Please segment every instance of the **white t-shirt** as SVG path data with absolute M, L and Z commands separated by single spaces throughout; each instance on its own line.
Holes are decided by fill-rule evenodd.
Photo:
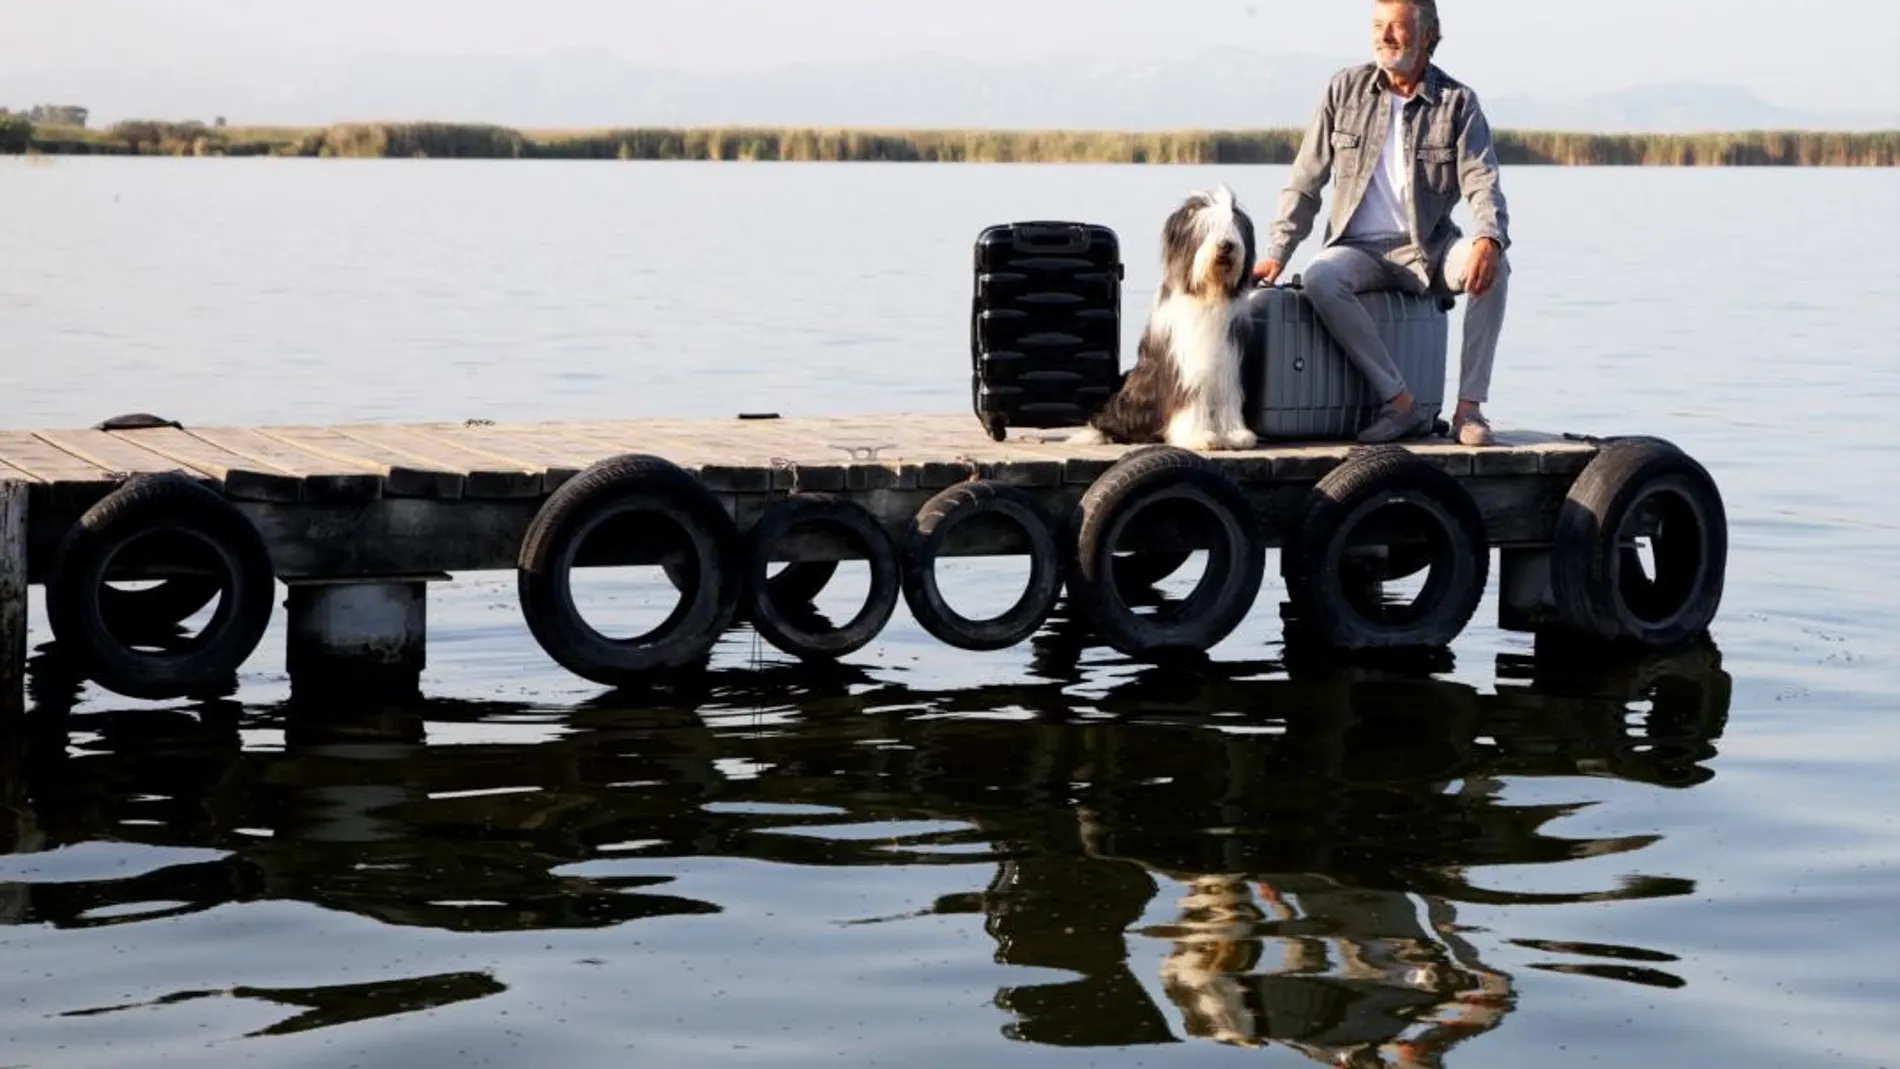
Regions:
M 1412 170 L 1411 157 L 1404 143 L 1403 109 L 1406 100 L 1388 91 L 1384 94 L 1389 104 L 1388 132 L 1369 185 L 1346 229 L 1345 236 L 1353 238 L 1410 234 L 1410 226 L 1407 205 Z

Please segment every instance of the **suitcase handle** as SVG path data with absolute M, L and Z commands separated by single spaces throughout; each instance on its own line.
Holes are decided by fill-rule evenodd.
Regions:
M 1085 251 L 1091 242 L 1086 228 L 1079 224 L 1047 223 L 1024 223 L 1018 225 L 1013 231 L 1013 244 L 1017 250 L 1027 252 L 1052 252 L 1071 253 Z

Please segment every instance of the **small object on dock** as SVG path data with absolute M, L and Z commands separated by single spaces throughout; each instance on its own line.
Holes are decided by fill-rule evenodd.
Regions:
M 182 429 L 181 423 L 148 413 L 131 413 L 110 418 L 96 425 L 93 429 L 105 431 L 167 427 L 177 429 Z
M 896 448 L 894 443 L 863 444 L 847 443 L 827 443 L 828 447 L 844 452 L 855 460 L 876 461 L 882 450 Z

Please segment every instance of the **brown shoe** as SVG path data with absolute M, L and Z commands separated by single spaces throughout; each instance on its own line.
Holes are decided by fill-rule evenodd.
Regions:
M 1381 408 L 1377 419 L 1357 436 L 1359 443 L 1380 444 L 1392 442 L 1402 438 L 1420 436 L 1430 432 L 1433 425 L 1432 419 L 1422 410 L 1422 406 L 1415 402 L 1410 408 L 1402 412 L 1389 402 Z
M 1482 414 L 1476 413 L 1469 415 L 1455 418 L 1453 424 L 1454 437 L 1460 445 L 1471 447 L 1480 447 L 1493 445 L 1495 440 L 1492 430 L 1488 422 Z

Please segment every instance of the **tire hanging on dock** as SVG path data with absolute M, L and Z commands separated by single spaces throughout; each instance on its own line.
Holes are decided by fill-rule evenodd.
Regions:
M 1138 594 L 1154 587 L 1178 571 L 1192 556 L 1191 552 L 1178 550 L 1124 551 L 1116 556 L 1113 570 L 1116 582 L 1125 594 Z M 1174 448 L 1164 444 L 1147 444 L 1128 449 L 1118 460 L 1125 462 L 1145 454 Z
M 752 626 L 774 647 L 805 660 L 823 660 L 841 658 L 869 644 L 886 626 L 900 597 L 901 583 L 897 550 L 888 532 L 868 509 L 849 499 L 826 493 L 797 493 L 769 505 L 746 535 L 744 577 L 749 594 Z M 869 569 L 870 581 L 865 604 L 845 623 L 833 626 L 814 613 L 807 604 L 789 605 L 777 600 L 766 577 L 779 542 L 795 527 L 828 527 L 857 545 Z
M 1054 532 L 1054 522 L 1030 494 L 994 480 L 978 480 L 952 486 L 933 496 L 910 522 L 902 556 L 903 596 L 912 615 L 927 632 L 947 644 L 964 650 L 993 651 L 1012 647 L 1031 637 L 1046 621 L 1062 588 L 1063 564 Z M 945 543 L 959 526 L 987 519 L 1002 519 L 1021 533 L 1030 565 L 1030 575 L 1024 591 L 1009 608 L 995 616 L 979 620 L 962 615 L 946 602 L 936 578 L 936 566 Z
M 1728 538 L 1725 505 L 1716 484 L 1703 466 L 1668 440 L 1642 437 L 1607 440 L 1572 484 L 1558 515 L 1550 551 L 1552 594 L 1566 629 L 1584 638 L 1605 642 L 1630 642 L 1654 648 L 1677 646 L 1704 633 L 1716 614 L 1724 592 Z M 1640 537 L 1650 537 L 1656 574 L 1647 574 L 1634 542 Z
M 1483 517 L 1474 500 L 1457 479 L 1401 446 L 1358 448 L 1316 484 L 1284 549 L 1282 565 L 1296 631 L 1330 648 L 1347 651 L 1447 648 L 1469 623 L 1488 585 L 1490 556 Z M 1424 586 L 1410 606 L 1385 606 L 1377 591 L 1381 582 L 1429 567 Z
M 738 607 L 740 544 L 736 527 L 716 497 L 692 475 L 663 457 L 630 453 L 597 462 L 558 487 L 539 510 L 523 539 L 516 566 L 520 607 L 531 633 L 552 659 L 579 676 L 607 686 L 633 685 L 649 675 L 698 666 L 731 622 Z M 571 570 L 592 560 L 612 560 L 614 551 L 584 553 L 589 537 L 598 533 L 618 542 L 622 553 L 634 548 L 666 553 L 680 570 L 681 601 L 664 621 L 650 631 L 630 639 L 611 639 L 584 621 L 574 603 Z
M 775 603 L 786 608 L 809 607 L 828 585 L 838 571 L 838 561 L 804 561 L 787 563 L 767 581 Z M 692 578 L 682 566 L 670 563 L 664 569 L 667 577 L 676 589 L 683 590 Z M 734 624 L 750 623 L 751 597 L 742 589 Z
M 100 590 L 101 610 L 110 629 L 121 635 L 148 634 L 169 630 L 200 611 L 219 595 L 221 585 L 215 580 L 194 576 L 165 578 L 153 586 L 136 589 L 105 587 Z
M 1211 461 L 1195 453 L 1166 445 L 1133 450 L 1096 480 L 1084 494 L 1074 517 L 1073 554 L 1068 567 L 1068 589 L 1079 614 L 1111 647 L 1132 657 L 1183 651 L 1203 652 L 1226 638 L 1248 614 L 1257 596 L 1264 574 L 1264 555 L 1256 515 L 1238 484 Z M 1176 521 L 1192 517 L 1207 521 L 1208 561 L 1198 585 L 1186 599 L 1145 616 L 1132 611 L 1117 575 L 1117 553 L 1123 550 L 1122 540 L 1138 517 L 1153 510 L 1173 512 Z
M 237 507 L 213 489 L 175 472 L 135 476 L 88 509 L 63 539 L 46 590 L 48 622 L 57 642 L 73 654 L 86 676 L 103 687 L 128 697 L 159 700 L 188 696 L 227 685 L 255 649 L 268 626 L 276 601 L 274 567 L 262 536 Z M 211 594 L 170 622 L 177 623 L 216 597 L 219 605 L 197 636 L 152 636 L 153 617 L 128 618 L 120 592 L 105 586 L 111 570 L 133 557 L 147 564 L 182 563 L 205 567 L 212 574 L 173 578 L 153 590 L 159 598 L 172 596 L 166 591 L 194 592 L 170 604 L 167 616 L 209 586 Z M 141 591 L 134 598 L 155 596 Z

